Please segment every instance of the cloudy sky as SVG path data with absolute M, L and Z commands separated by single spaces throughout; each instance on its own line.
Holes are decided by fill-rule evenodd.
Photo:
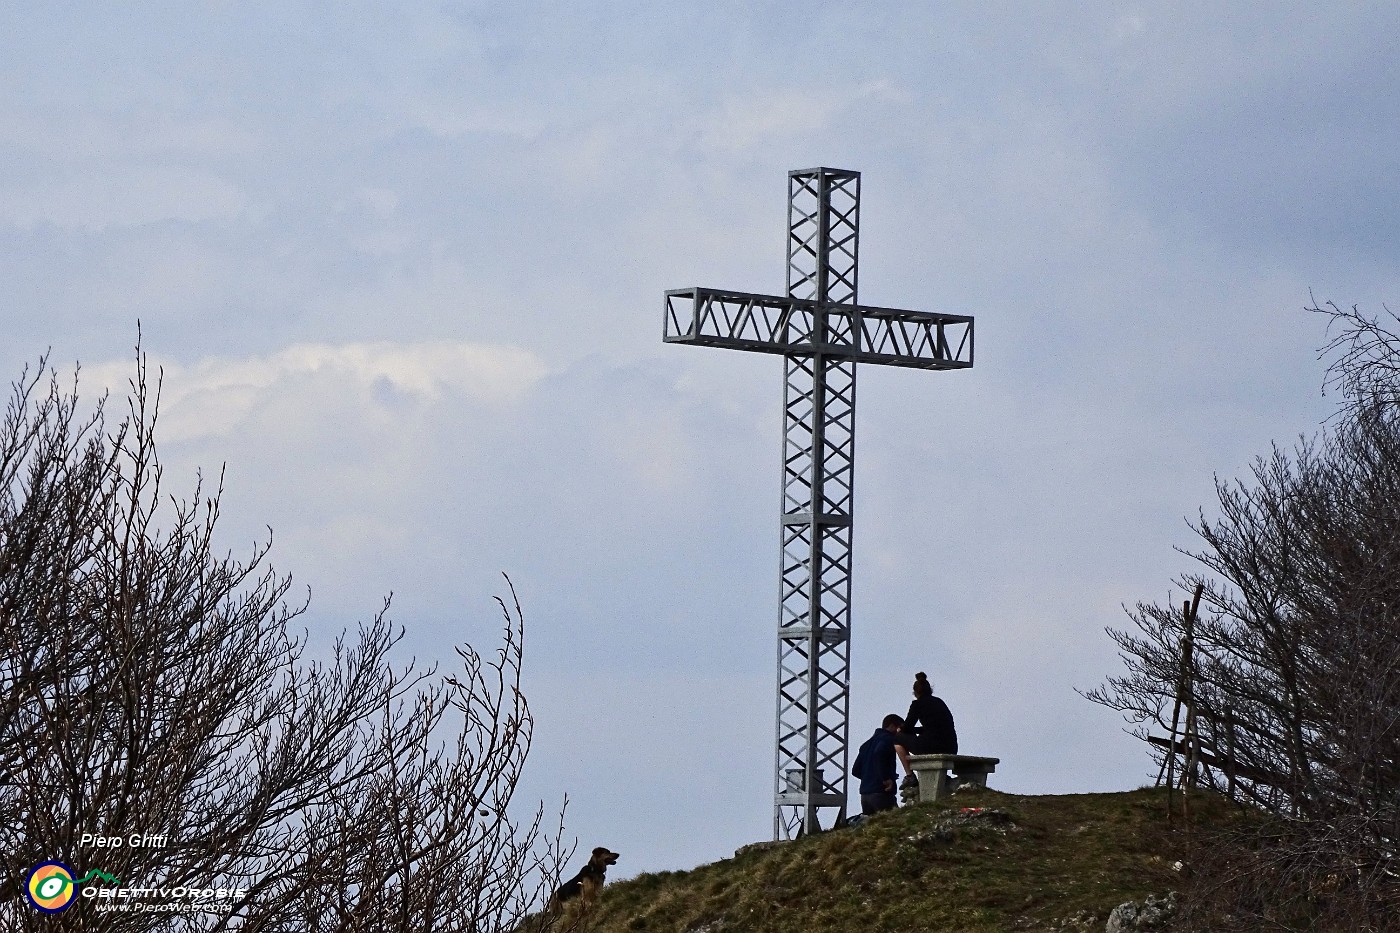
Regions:
M 823 164 L 862 171 L 862 302 L 976 315 L 977 367 L 953 374 L 864 368 L 860 384 L 851 734 L 858 739 L 906 702 L 913 671 L 927 670 L 956 714 L 964 751 L 1003 759 L 993 785 L 1025 794 L 1127 789 L 1150 780 L 1148 757 L 1115 717 L 1076 696 L 1119 665 L 1102 628 L 1124 625 L 1123 603 L 1168 598 L 1191 537 L 1183 521 L 1270 444 L 1316 431 L 1334 400 L 1320 396 L 1323 320 L 1304 311 L 1312 296 L 1373 310 L 1397 298 L 1400 90 L 1396 4 L 1177 3 L 695 4 L 209 2 L 8 4 L 0 18 L 0 360 L 11 378 L 48 348 L 59 365 L 82 361 L 86 390 L 125 380 L 139 319 L 146 351 L 164 368 L 163 452 L 172 486 L 227 465 L 224 540 L 240 551 L 272 527 L 276 563 L 311 589 L 313 640 L 368 617 L 391 590 L 407 653 L 448 661 L 450 642 L 495 645 L 500 570 L 516 580 L 527 614 L 527 689 L 539 722 L 527 795 L 553 805 L 568 792 L 570 834 L 623 852 L 622 874 L 712 861 L 771 832 L 781 367 L 777 358 L 661 344 L 662 290 L 694 285 L 781 291 L 787 170 Z

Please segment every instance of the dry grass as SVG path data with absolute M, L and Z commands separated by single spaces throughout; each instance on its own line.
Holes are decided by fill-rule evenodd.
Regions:
M 1186 833 L 1168 827 L 1164 792 L 1148 789 L 1123 793 L 1052 796 L 1019 796 L 968 788 L 949 803 L 908 808 L 875 817 L 859 827 L 832 832 L 741 855 L 689 871 L 646 874 L 607 887 L 589 926 L 591 933 L 807 933 L 811 931 L 859 931 L 863 933 L 1050 930 L 1101 929 L 1113 906 L 1181 886 L 1173 864 L 1187 848 Z M 1218 799 L 1203 798 L 1192 805 L 1198 821 L 1217 824 L 1234 818 L 1230 807 Z M 963 814 L 963 808 L 983 808 L 980 814 Z

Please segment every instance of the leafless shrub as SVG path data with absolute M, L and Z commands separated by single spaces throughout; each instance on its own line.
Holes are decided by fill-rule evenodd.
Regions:
M 502 602 L 504 643 L 492 658 L 459 647 L 456 676 L 389 661 L 401 633 L 382 611 L 336 641 L 327 661 L 309 660 L 304 639 L 288 631 L 306 603 L 288 603 L 291 580 L 266 566 L 266 542 L 241 561 L 213 550 L 220 490 L 197 485 L 189 501 L 166 496 L 154 440 L 159 395 L 139 354 L 127 413 L 111 428 L 100 404 L 90 418 L 79 417 L 76 389 L 65 391 L 43 363 L 19 379 L 0 428 L 0 916 L 7 931 L 53 929 L 50 919 L 24 902 L 23 887 L 30 865 L 56 858 L 78 870 L 101 869 L 129 886 L 244 889 L 229 914 L 102 911 L 100 899 L 79 897 L 62 916 L 67 926 L 91 930 L 224 929 L 247 931 L 492 931 L 512 929 L 557 878 L 565 852 L 560 828 L 546 833 L 543 809 L 520 821 L 510 807 L 531 745 L 533 720 L 521 689 L 523 623 L 518 601 Z M 160 838 L 165 844 L 98 848 L 82 836 Z
M 1324 379 L 1324 388 L 1335 388 L 1342 392 L 1346 408 L 1353 410 L 1369 400 L 1392 406 L 1400 403 L 1400 318 L 1383 305 L 1384 315 L 1369 314 L 1354 306 L 1344 310 L 1333 302 L 1321 304 L 1314 299 L 1307 310 L 1328 316 L 1329 340 L 1320 353 L 1332 357 Z
M 1329 346 L 1346 351 L 1332 374 L 1347 391 L 1347 405 L 1320 439 L 1257 460 L 1246 482 L 1217 482 L 1219 515 L 1192 523 L 1202 546 L 1190 553 L 1203 569 L 1176 582 L 1187 592 L 1204 587 L 1187 673 L 1200 743 L 1201 781 L 1273 819 L 1229 838 L 1212 838 L 1206 848 L 1224 860 L 1217 870 L 1199 872 L 1194 904 L 1240 919 L 1241 929 L 1284 928 L 1304 916 L 1303 929 L 1379 930 L 1400 904 L 1400 496 L 1400 406 L 1396 406 L 1395 337 L 1372 320 L 1332 308 L 1344 330 Z M 1143 604 L 1128 612 L 1136 630 L 1109 630 L 1127 670 L 1085 696 L 1129 715 L 1138 736 L 1167 735 L 1183 668 L 1183 613 L 1173 604 Z M 1150 748 L 1159 765 L 1170 752 L 1161 738 Z

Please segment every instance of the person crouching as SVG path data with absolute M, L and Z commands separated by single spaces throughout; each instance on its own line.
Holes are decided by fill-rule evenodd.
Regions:
M 862 813 L 867 815 L 896 808 L 896 754 L 895 749 L 896 735 L 904 729 L 905 721 L 896 714 L 890 714 L 883 719 L 881 727 L 860 747 L 852 769 L 852 774 L 860 779 L 860 793 Z

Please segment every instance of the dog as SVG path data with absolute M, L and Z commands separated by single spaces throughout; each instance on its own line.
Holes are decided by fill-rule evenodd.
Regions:
M 620 855 L 603 847 L 593 848 L 591 857 L 586 865 L 571 879 L 560 886 L 550 898 L 550 905 L 557 908 L 577 898 L 582 909 L 586 910 L 595 902 L 604 884 L 607 867 L 616 863 Z

